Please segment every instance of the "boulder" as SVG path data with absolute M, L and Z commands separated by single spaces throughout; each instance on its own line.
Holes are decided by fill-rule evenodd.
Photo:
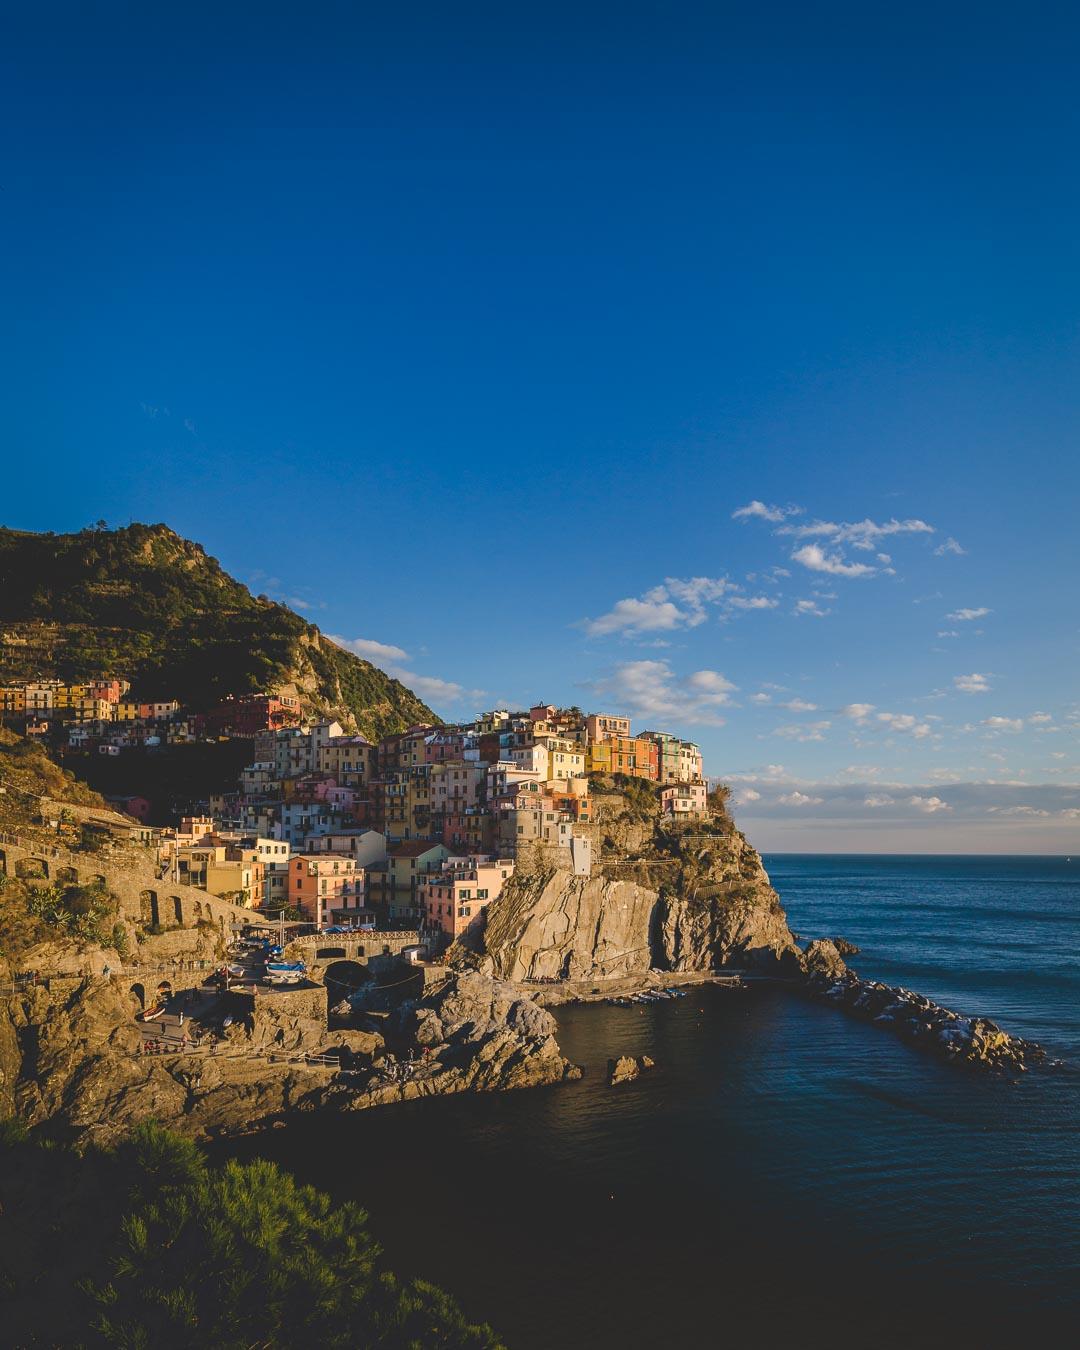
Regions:
M 642 1055 L 637 1057 L 624 1056 L 608 1059 L 608 1080 L 610 1085 L 632 1081 L 639 1077 L 642 1071 L 655 1067 L 655 1061 L 647 1055 Z
M 632 1081 L 638 1077 L 641 1071 L 641 1067 L 635 1058 L 628 1056 L 623 1056 L 608 1060 L 608 1077 L 610 1086 L 625 1082 Z
M 817 939 L 809 943 L 802 956 L 802 966 L 805 973 L 836 980 L 845 973 L 847 968 L 834 941 L 829 939 Z

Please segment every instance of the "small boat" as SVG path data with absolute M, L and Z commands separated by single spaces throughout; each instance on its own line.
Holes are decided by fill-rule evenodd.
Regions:
M 302 963 L 271 962 L 266 964 L 266 982 L 273 984 L 287 984 L 300 982 L 306 975 L 306 966 Z
M 165 1010 L 165 1002 L 160 1002 L 142 1011 L 137 1016 L 137 1020 L 144 1022 L 150 1021 L 160 1016 Z

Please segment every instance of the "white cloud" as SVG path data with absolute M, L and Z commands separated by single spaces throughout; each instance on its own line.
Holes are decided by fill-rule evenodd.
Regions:
M 934 533 L 934 527 L 919 519 L 898 520 L 894 518 L 884 523 L 879 523 L 867 518 L 860 522 L 836 522 L 817 520 L 801 526 L 783 526 L 777 533 L 791 535 L 798 538 L 817 537 L 827 538 L 839 544 L 848 543 L 860 549 L 872 549 L 875 541 L 886 537 L 903 534 Z
M 948 811 L 952 809 L 947 802 L 937 796 L 929 796 L 913 795 L 906 799 L 908 804 L 927 814 L 932 814 L 942 811 Z
M 950 612 L 945 616 L 947 620 L 955 622 L 969 622 L 977 620 L 990 614 L 994 611 L 987 607 L 980 607 L 974 608 L 966 607 Z
M 736 609 L 749 610 L 772 609 L 778 606 L 779 600 L 773 597 L 757 596 L 749 597 L 733 596 L 728 599 L 729 607 Z
M 808 616 L 817 617 L 824 617 L 828 615 L 830 611 L 820 608 L 814 600 L 806 599 L 802 599 L 797 601 L 791 613 L 797 617 L 804 617 Z
M 1051 723 L 1053 719 L 1051 714 L 1044 712 L 1036 712 L 1028 718 L 1029 723 L 1035 725 L 1046 724 Z
M 373 663 L 396 662 L 409 660 L 406 651 L 397 646 L 380 642 L 372 639 L 356 638 L 351 639 L 335 635 L 328 635 L 336 644 Z
M 738 792 L 736 796 L 737 803 L 742 804 L 746 804 L 761 800 L 761 793 L 751 788 L 747 788 Z
M 778 705 L 791 711 L 800 712 L 813 712 L 818 710 L 818 706 L 811 702 L 806 701 L 797 697 L 795 697 Z
M 832 724 L 828 721 L 819 721 L 814 723 L 785 725 L 775 728 L 772 734 L 778 737 L 803 743 L 808 742 L 821 742 L 825 740 L 823 733 Z
M 936 556 L 944 556 L 950 554 L 960 556 L 966 554 L 966 550 L 961 546 L 955 538 L 948 536 L 944 542 L 936 547 L 933 551 Z
M 850 578 L 869 576 L 876 572 L 874 567 L 860 563 L 846 563 L 839 554 L 827 554 L 819 544 L 807 544 L 791 553 L 792 560 L 812 571 Z
M 1024 724 L 1022 718 L 1011 718 L 995 715 L 983 720 L 982 725 L 996 731 L 1020 732 Z
M 961 637 L 961 633 L 957 630 L 941 630 L 937 632 L 937 637 L 940 639 L 957 639 Z
M 771 697 L 768 693 L 758 692 L 749 696 L 749 702 L 760 705 L 765 705 L 771 703 Z
M 978 673 L 954 676 L 954 685 L 958 691 L 970 694 L 983 693 L 989 692 L 991 687 L 986 675 Z
M 869 794 L 864 799 L 864 805 L 874 809 L 885 807 L 893 804 L 894 800 L 892 797 L 884 794 Z
M 823 797 L 808 795 L 796 790 L 790 793 L 779 796 L 776 800 L 778 804 L 788 806 L 800 807 L 820 804 L 824 801 Z
M 842 707 L 841 715 L 848 717 L 860 725 L 865 725 L 870 715 L 875 709 L 875 705 L 867 703 L 853 703 Z
M 606 678 L 591 682 L 587 687 L 611 700 L 632 715 L 653 724 L 667 725 L 676 728 L 681 724 L 724 725 L 724 720 L 716 711 L 730 703 L 730 693 L 737 687 L 717 671 L 701 670 L 679 678 L 666 660 L 639 660 L 622 663 Z
M 797 506 L 786 506 L 768 505 L 760 500 L 754 499 L 746 505 L 735 510 L 732 514 L 732 519 L 743 520 L 757 518 L 777 524 L 787 518 L 801 513 L 802 508 Z
M 606 614 L 581 622 L 588 636 L 596 637 L 618 634 L 632 637 L 637 634 L 696 627 L 707 621 L 709 606 L 716 607 L 722 620 L 740 612 L 773 609 L 780 603 L 777 599 L 764 596 L 744 596 L 740 585 L 725 577 L 698 577 L 688 578 L 669 577 L 640 596 L 621 599 Z
M 887 712 L 878 712 L 876 716 L 877 720 L 886 726 L 890 732 L 909 734 L 915 739 L 919 740 L 924 739 L 932 734 L 932 728 L 929 722 L 920 720 L 911 714 L 899 714 Z
M 585 621 L 586 632 L 591 636 L 601 636 L 617 632 L 648 632 L 660 630 L 671 630 L 683 625 L 692 626 L 701 621 L 684 613 L 672 602 L 627 598 L 617 602 L 612 610 L 596 619 Z

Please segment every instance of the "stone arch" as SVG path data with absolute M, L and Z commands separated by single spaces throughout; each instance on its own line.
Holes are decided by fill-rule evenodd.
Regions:
M 157 996 L 159 1001 L 168 1000 L 172 995 L 172 986 L 170 980 L 166 979 L 160 981 L 157 987 Z
M 5 849 L 0 849 L 0 875 L 8 876 L 7 855 Z
M 139 983 L 134 983 L 131 987 L 129 991 L 133 1001 L 137 1002 L 139 1009 L 145 1009 L 145 989 L 143 985 Z
M 77 869 L 71 866 L 61 866 L 56 869 L 55 879 L 58 883 L 67 884 L 78 884 L 79 878 Z
M 203 906 L 201 901 L 195 900 L 193 906 L 193 911 L 196 922 L 200 921 L 203 916 Z
M 183 903 L 181 897 L 174 895 L 169 898 L 173 912 L 173 916 L 175 923 L 182 926 L 184 922 L 183 909 Z
M 159 909 L 157 893 L 152 890 L 146 889 L 139 892 L 140 920 L 146 927 L 159 924 Z
M 343 958 L 347 957 L 347 951 L 345 947 L 340 946 L 338 947 L 326 947 L 318 949 L 315 954 L 317 960 Z
M 16 861 L 16 876 L 21 879 L 48 879 L 49 875 L 48 863 L 42 859 L 28 855 Z
M 107 885 L 105 876 L 102 874 L 92 874 L 87 879 L 87 885 L 100 887 L 104 888 Z
M 331 1004 L 335 1003 L 349 992 L 358 989 L 369 982 L 371 976 L 365 967 L 354 961 L 348 960 L 338 960 L 326 968 L 323 974 L 323 979 L 330 992 Z

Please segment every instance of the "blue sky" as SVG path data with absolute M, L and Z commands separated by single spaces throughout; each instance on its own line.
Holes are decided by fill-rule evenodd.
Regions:
M 1077 553 L 1078 224 L 1079 18 L 1068 6 L 821 6 L 460 6 L 67 6 L 7 16 L 0 91 L 9 143 L 0 188 L 5 523 L 33 530 L 159 519 L 197 540 L 255 589 L 278 595 L 408 680 L 445 716 L 544 698 L 618 710 L 699 739 L 710 770 L 737 785 L 740 822 L 763 848 L 1080 851 Z

